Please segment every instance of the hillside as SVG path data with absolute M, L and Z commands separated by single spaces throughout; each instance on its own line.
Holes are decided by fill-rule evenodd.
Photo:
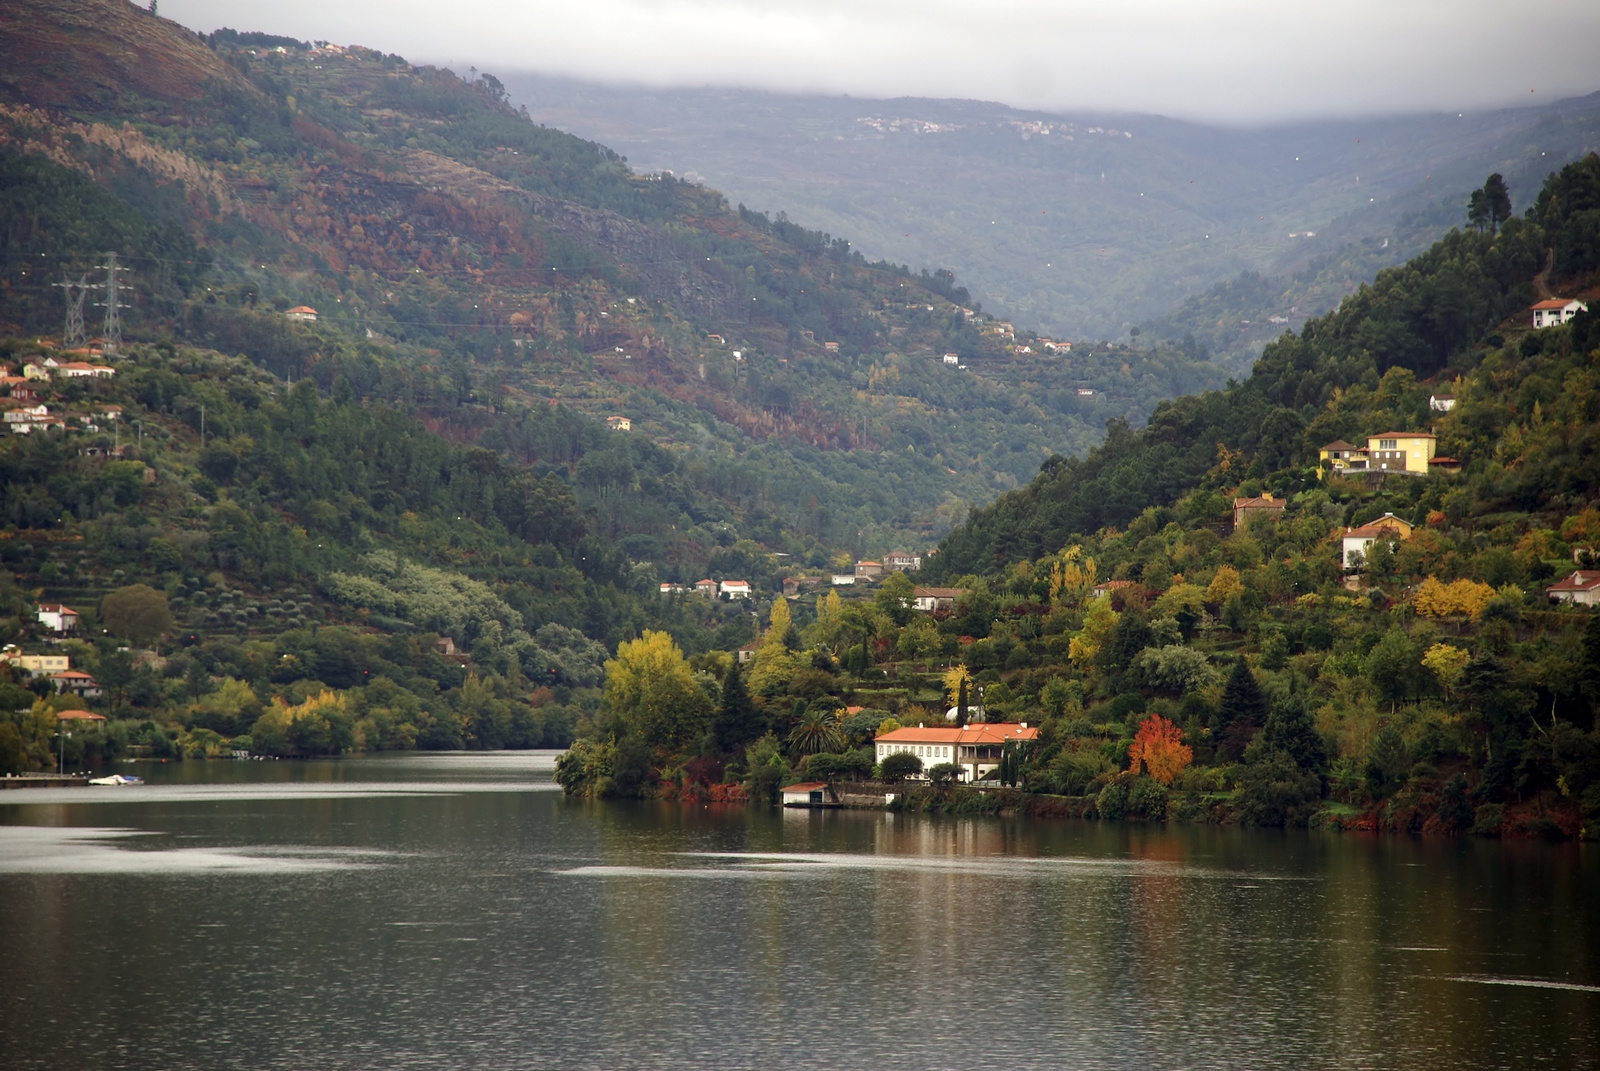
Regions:
M 1600 314 L 1582 311 L 1565 324 L 1532 328 L 1527 306 L 1544 290 L 1600 301 L 1600 157 L 1591 155 L 1554 173 L 1525 212 L 1496 228 L 1451 235 L 1268 349 L 1249 382 L 1161 407 L 1145 430 L 1118 429 L 1082 462 L 1063 461 L 968 520 L 916 577 L 885 580 L 870 604 L 825 598 L 793 615 L 780 603 L 748 668 L 728 675 L 717 707 L 665 704 L 666 696 L 629 688 L 633 660 L 666 670 L 683 660 L 654 640 L 620 652 L 606 683 L 607 717 L 583 729 L 557 774 L 572 794 L 726 798 L 733 779 L 759 797 L 791 777 L 827 781 L 862 800 L 893 791 L 896 807 L 955 813 L 996 813 L 1552 839 L 1600 837 L 1600 613 L 1579 601 L 1600 586 Z M 1334 439 L 1368 446 L 1368 468 L 1337 468 L 1318 453 Z M 966 711 L 1005 742 L 941 726 Z M 914 751 L 884 755 L 885 737 Z
M 965 508 L 1030 478 L 1047 455 L 1087 450 L 1110 415 L 1136 421 L 1160 398 L 1220 382 L 1221 372 L 1181 347 L 1082 347 L 1063 360 L 989 318 L 949 274 L 866 262 L 842 239 L 728 205 L 718 193 L 688 182 L 633 172 L 609 149 L 527 121 L 491 75 L 465 79 L 362 49 L 313 49 L 297 41 L 220 31 L 202 49 L 186 30 L 123 3 L 99 0 L 140 49 L 163 51 L 161 84 L 204 86 L 203 92 L 109 97 L 91 87 L 118 82 L 119 59 L 91 72 L 97 36 L 77 35 L 57 4 L 33 3 L 0 121 L 0 149 L 84 175 L 130 210 L 113 241 L 80 233 L 62 181 L 37 172 L 44 189 L 14 188 L 5 240 L 7 301 L 0 313 L 14 331 L 40 332 L 60 320 L 59 278 L 86 269 L 111 247 L 132 267 L 131 337 L 176 336 L 247 355 L 279 375 L 320 375 L 310 356 L 326 346 L 384 349 L 419 382 L 409 399 L 452 436 L 475 440 L 492 423 L 515 424 L 554 401 L 596 417 L 627 415 L 637 435 L 716 470 L 696 486 L 741 518 L 750 510 L 796 518 L 783 554 L 873 553 L 930 542 Z M 52 33 L 74 36 L 76 98 L 60 97 L 60 70 L 44 61 Z M 679 509 L 665 505 L 636 534 L 672 542 Z M 315 329 L 272 324 L 270 313 L 305 304 L 320 311 Z M 945 367 L 945 353 L 957 353 L 966 370 Z
M 1506 174 L 1519 201 L 1532 197 L 1552 163 L 1600 147 L 1600 100 L 1592 96 L 1539 108 L 1303 123 L 1244 129 L 1129 114 L 1051 114 L 978 101 L 844 98 L 707 88 L 656 88 L 583 82 L 518 73 L 504 75 L 509 90 L 538 120 L 606 142 L 641 167 L 697 177 L 754 208 L 782 208 L 805 225 L 848 234 L 871 256 L 949 266 L 997 311 L 1059 337 L 1117 339 L 1244 271 L 1283 280 L 1284 299 L 1253 315 L 1230 316 L 1231 331 L 1213 333 L 1192 322 L 1168 337 L 1179 340 L 1190 330 L 1241 375 L 1272 334 L 1238 333 L 1238 320 L 1283 316 L 1296 330 L 1306 317 L 1325 313 L 1378 270 L 1405 262 L 1445 233 L 1457 220 L 1466 192 L 1494 170 Z M 1357 250 L 1361 259 L 1310 288 L 1290 285 L 1312 264 L 1339 260 Z

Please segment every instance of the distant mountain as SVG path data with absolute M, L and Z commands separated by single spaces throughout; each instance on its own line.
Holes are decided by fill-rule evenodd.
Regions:
M 278 376 L 333 382 L 331 351 L 361 355 L 374 371 L 350 380 L 359 395 L 403 403 L 451 438 L 490 445 L 521 464 L 558 469 L 581 488 L 599 529 L 675 579 L 697 579 L 716 549 L 744 538 L 819 566 L 839 551 L 878 552 L 934 540 L 967 508 L 1029 478 L 1049 455 L 1087 450 L 1110 415 L 1136 420 L 1162 397 L 1218 381 L 1221 372 L 1177 347 L 1048 349 L 1028 331 L 977 314 L 978 302 L 948 274 L 866 261 L 845 239 L 730 205 L 717 191 L 630 169 L 612 149 L 530 121 L 492 75 L 464 77 L 359 47 L 322 49 L 291 39 L 226 29 L 201 40 L 183 27 L 121 0 L 31 0 L 5 8 L 0 151 L 34 162 L 5 193 L 0 326 L 34 334 L 61 324 L 60 277 L 91 269 L 112 249 L 129 265 L 129 337 L 186 341 L 244 354 Z M 552 447 L 542 431 L 552 402 L 591 418 L 628 417 L 636 448 L 613 439 Z M 87 177 L 115 206 L 88 198 L 63 175 Z M 300 304 L 319 310 L 314 327 L 277 315 Z M 645 478 L 667 466 L 678 480 Z
M 1494 170 L 1506 174 L 1519 205 L 1531 197 L 1552 165 L 1600 145 L 1600 94 L 1543 108 L 1294 124 L 1255 130 L 1210 126 L 1145 115 L 1051 114 L 971 101 L 804 96 L 721 89 L 660 89 L 592 84 L 519 73 L 505 79 L 512 96 L 542 122 L 602 140 L 645 170 L 666 169 L 708 183 L 754 208 L 784 208 L 797 223 L 850 235 L 868 256 L 951 268 L 998 311 L 1068 338 L 1114 338 L 1247 271 L 1280 279 L 1284 303 L 1263 311 L 1296 323 L 1323 312 L 1381 267 L 1402 263 L 1462 220 L 1465 195 Z M 1249 331 L 1219 334 L 1212 347 L 1246 362 L 1265 339 Z M 1338 262 L 1343 266 L 1298 289 L 1289 281 L 1309 268 Z

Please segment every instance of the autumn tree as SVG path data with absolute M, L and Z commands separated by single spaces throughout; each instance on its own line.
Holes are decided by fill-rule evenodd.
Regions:
M 1205 602 L 1214 605 L 1220 605 L 1226 602 L 1229 597 L 1241 591 L 1243 587 L 1238 569 L 1225 564 L 1220 566 L 1205 592 Z
M 637 640 L 620 643 L 615 658 L 605 662 L 604 698 L 614 714 L 626 732 L 653 746 L 676 750 L 698 739 L 708 727 L 712 703 L 696 682 L 680 648 L 667 632 L 648 630 Z
M 1177 776 L 1193 759 L 1193 750 L 1182 742 L 1182 733 L 1171 721 L 1159 715 L 1153 715 L 1142 722 L 1129 749 L 1129 771 L 1136 774 L 1143 768 L 1156 782 L 1168 787 Z

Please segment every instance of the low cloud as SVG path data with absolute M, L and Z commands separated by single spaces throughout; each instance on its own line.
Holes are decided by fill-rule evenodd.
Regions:
M 1322 116 L 1452 110 L 1541 102 L 1600 89 L 1593 57 L 1600 54 L 1600 5 L 1590 0 L 1550 0 L 1532 17 L 1488 0 L 1375 0 L 1290 4 L 1275 0 L 1002 0 L 982 5 L 932 0 L 597 0 L 582 4 L 508 4 L 494 0 L 352 2 L 339 5 L 283 0 L 269 9 L 237 0 L 167 0 L 161 12 L 201 31 L 226 26 L 378 47 L 417 62 L 453 62 L 493 71 L 533 70 L 599 81 L 661 85 L 720 85 L 877 96 L 903 95 L 989 99 L 1023 107 L 1137 111 L 1242 123 Z

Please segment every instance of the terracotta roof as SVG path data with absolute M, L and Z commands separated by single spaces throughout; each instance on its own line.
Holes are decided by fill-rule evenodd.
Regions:
M 57 720 L 73 720 L 106 721 L 105 717 L 101 714 L 80 710 L 56 711 Z
M 1532 310 L 1562 309 L 1573 302 L 1576 299 L 1558 298 L 1550 298 L 1538 302 L 1531 306 Z
M 1286 500 L 1276 498 L 1267 495 L 1259 497 L 1236 497 L 1233 501 L 1233 508 L 1238 509 L 1243 508 L 1247 509 L 1252 508 L 1283 510 L 1286 506 Z
M 41 604 L 38 608 L 39 612 L 60 613 L 70 614 L 74 616 L 79 616 L 77 611 L 63 605 L 57 604 Z
M 1338 450 L 1349 450 L 1364 449 L 1341 439 L 1330 443 L 1319 449 L 1327 451 Z
M 1459 459 L 1443 456 L 1436 456 L 1433 458 L 1429 459 L 1429 464 L 1437 465 L 1448 464 L 1460 464 Z
M 963 589 L 932 587 L 913 587 L 913 596 L 920 598 L 948 598 L 953 599 L 961 597 L 966 593 Z
M 1386 532 L 1400 532 L 1401 528 L 1395 521 L 1380 519 L 1358 527 L 1347 530 L 1342 534 L 1342 538 L 1356 538 L 1375 537 Z
M 1584 591 L 1592 590 L 1600 586 L 1600 571 L 1578 570 L 1547 588 L 1547 592 Z
M 785 786 L 779 790 L 785 793 L 794 792 L 807 792 L 825 789 L 828 787 L 826 782 L 807 782 Z
M 302 305 L 287 310 L 288 313 L 306 313 L 315 314 L 316 310 L 308 306 Z
M 1368 436 L 1369 439 L 1396 438 L 1425 438 L 1432 439 L 1436 437 L 1432 434 L 1427 432 L 1409 431 L 1390 431 Z
M 975 723 L 962 727 L 904 727 L 876 737 L 875 742 L 931 743 L 948 744 L 987 745 L 1000 744 L 1007 740 L 1034 740 L 1039 732 L 1036 726 L 1028 726 L 1018 723 Z
M 79 679 L 93 681 L 92 675 L 79 671 L 74 671 L 68 670 L 60 672 L 51 675 L 51 679 Z

